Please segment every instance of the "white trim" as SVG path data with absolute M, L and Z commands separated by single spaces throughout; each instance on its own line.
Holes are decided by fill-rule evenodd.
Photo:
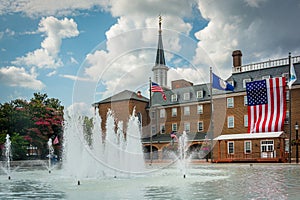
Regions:
M 252 152 L 252 141 L 251 140 L 247 140 L 245 141 L 244 142 L 244 154 L 251 154 Z M 249 148 L 250 152 L 245 151 L 247 150 L 246 146 L 247 148 L 246 143 L 250 142 L 248 143 L 250 143 L 250 150 Z
M 233 155 L 235 151 L 234 142 L 235 141 L 229 141 L 227 144 L 227 153 L 231 155 Z M 229 148 L 230 144 L 232 144 L 232 148 L 233 152 L 229 152 L 230 149 Z
M 228 116 L 227 119 L 227 128 L 234 128 L 234 116 Z M 232 123 L 232 124 L 231 125 L 231 123 Z
M 253 139 L 270 138 L 279 138 L 284 132 L 282 131 L 280 132 L 274 132 L 256 133 L 252 133 L 234 134 L 229 134 L 221 135 L 213 139 L 216 140 L 230 140 L 247 139 Z

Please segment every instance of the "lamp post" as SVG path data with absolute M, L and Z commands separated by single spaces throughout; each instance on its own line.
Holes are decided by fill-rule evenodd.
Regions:
M 299 163 L 299 159 L 298 148 L 298 134 L 299 126 L 297 122 L 296 122 L 295 126 L 296 134 L 296 163 Z

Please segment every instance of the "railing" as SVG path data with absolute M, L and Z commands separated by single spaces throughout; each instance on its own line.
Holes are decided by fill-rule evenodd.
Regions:
M 290 64 L 289 63 L 289 58 L 281 58 L 283 59 L 271 60 L 263 62 L 255 63 L 232 68 L 232 73 L 237 73 L 249 71 L 255 70 L 268 68 L 281 66 Z M 294 56 L 296 57 L 292 57 L 291 60 L 293 64 L 296 63 L 300 63 L 300 56 Z

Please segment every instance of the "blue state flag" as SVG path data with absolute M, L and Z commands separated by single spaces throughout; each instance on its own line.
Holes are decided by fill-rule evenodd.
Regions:
M 233 86 L 226 81 L 225 81 L 213 73 L 212 74 L 213 78 L 212 83 L 212 87 L 216 89 L 230 91 L 234 91 L 234 86 Z
M 290 66 L 290 75 L 288 85 L 288 86 L 290 90 L 293 84 L 297 79 L 297 78 L 295 71 L 294 66 L 292 63 Z

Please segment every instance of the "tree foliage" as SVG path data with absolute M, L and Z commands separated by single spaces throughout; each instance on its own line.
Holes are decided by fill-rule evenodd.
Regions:
M 83 125 L 83 129 L 84 137 L 86 141 L 89 146 L 92 144 L 92 131 L 94 126 L 93 123 L 93 118 L 90 118 L 86 116 L 84 116 Z
M 21 99 L 12 100 L 12 101 L 8 103 L 0 104 L 0 144 L 2 144 L 1 148 L 3 149 L 3 138 L 5 138 L 6 134 L 10 135 L 12 140 L 15 140 L 13 144 L 15 145 L 14 149 L 18 149 L 21 151 L 17 155 L 17 151 L 13 152 L 16 159 L 24 159 L 24 154 L 20 153 L 25 149 L 21 149 L 25 146 L 29 144 L 38 148 L 40 152 L 40 155 L 43 159 L 47 153 L 47 142 L 51 137 L 54 141 L 55 136 L 61 139 L 63 129 L 62 125 L 63 121 L 63 107 L 58 99 L 52 98 L 48 98 L 48 94 L 34 93 L 34 96 L 28 101 Z M 56 145 L 57 150 L 60 148 L 60 144 Z

